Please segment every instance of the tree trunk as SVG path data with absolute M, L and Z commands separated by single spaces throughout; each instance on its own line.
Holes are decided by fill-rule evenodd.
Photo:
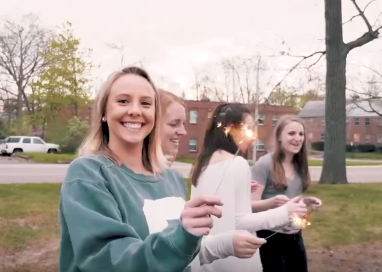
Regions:
M 327 61 L 326 82 L 325 119 L 325 144 L 323 168 L 319 182 L 323 184 L 347 184 L 346 167 L 346 97 L 345 93 L 346 89 L 346 59 L 348 51 L 343 41 L 342 30 L 342 17 L 341 0 L 325 0 L 326 41 L 326 57 Z
M 17 101 L 17 113 L 16 111 L 17 117 L 17 122 L 19 127 L 17 128 L 21 129 L 22 128 L 23 110 L 23 98 L 22 87 L 20 86 L 18 86 Z

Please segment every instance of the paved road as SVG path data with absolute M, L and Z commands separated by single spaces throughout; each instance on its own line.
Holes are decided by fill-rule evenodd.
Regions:
M 51 164 L 22 164 L 9 161 L 5 163 L 1 159 L 0 166 L 0 183 L 43 183 L 62 182 L 65 176 L 68 166 L 69 165 Z M 349 182 L 353 183 L 358 182 L 382 182 L 382 166 L 355 166 L 347 168 Z M 188 177 L 191 166 L 188 164 L 175 162 L 172 167 L 181 173 L 184 177 Z M 321 172 L 321 167 L 310 167 L 312 180 L 318 180 Z

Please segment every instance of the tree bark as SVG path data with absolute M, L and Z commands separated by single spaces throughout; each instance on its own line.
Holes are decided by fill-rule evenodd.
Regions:
M 341 0 L 325 0 L 326 43 L 326 57 L 327 61 L 326 82 L 325 119 L 325 147 L 323 168 L 319 182 L 323 184 L 347 184 L 346 167 L 346 140 L 346 98 L 345 94 L 346 90 L 346 60 L 348 51 L 346 45 L 343 41 L 342 24 L 342 13 Z

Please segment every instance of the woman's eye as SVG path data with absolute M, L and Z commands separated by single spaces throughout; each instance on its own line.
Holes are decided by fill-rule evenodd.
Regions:
M 142 102 L 142 105 L 146 106 L 150 106 L 152 104 L 149 102 Z
M 126 99 L 120 99 L 119 98 L 118 103 L 122 103 L 123 104 L 128 103 L 128 100 Z

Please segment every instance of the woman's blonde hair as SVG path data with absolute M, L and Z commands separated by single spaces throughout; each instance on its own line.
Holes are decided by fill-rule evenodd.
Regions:
M 160 99 L 161 109 L 162 115 L 164 115 L 169 106 L 173 103 L 178 103 L 185 107 L 185 103 L 184 102 L 181 98 L 170 92 L 166 91 L 162 89 L 158 89 L 159 99 Z
M 109 129 L 107 123 L 102 121 L 102 119 L 106 114 L 106 108 L 108 99 L 112 86 L 116 80 L 125 75 L 137 75 L 147 80 L 153 88 L 155 92 L 155 117 L 154 128 L 144 140 L 142 155 L 142 163 L 147 170 L 155 174 L 161 173 L 166 168 L 166 160 L 162 151 L 160 138 L 161 120 L 161 108 L 157 90 L 148 73 L 144 69 L 137 67 L 127 67 L 111 74 L 101 88 L 97 96 L 93 110 L 91 123 L 88 135 L 79 150 L 79 156 L 87 155 L 102 154 L 119 165 L 119 161 L 115 154 L 112 152 L 108 146 L 109 138 Z

